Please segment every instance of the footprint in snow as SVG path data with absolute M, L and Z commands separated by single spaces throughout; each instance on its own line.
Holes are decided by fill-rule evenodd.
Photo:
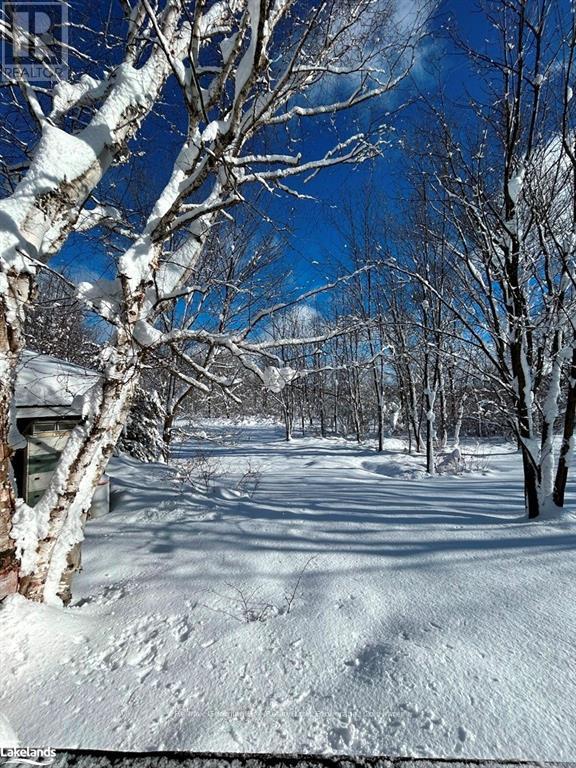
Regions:
M 111 671 L 127 666 L 135 668 L 138 672 L 140 683 L 153 672 L 163 672 L 166 668 L 166 654 L 161 653 L 165 640 L 161 635 L 155 617 L 145 617 L 138 622 L 126 626 L 123 631 L 104 652 L 99 658 L 99 664 Z
M 464 727 L 463 726 L 459 726 L 457 730 L 457 732 L 458 738 L 460 742 L 464 742 L 469 739 L 470 735 L 469 731 Z
M 179 642 L 184 642 L 189 639 L 193 628 L 190 623 L 187 615 L 183 616 L 173 616 L 167 621 L 171 628 L 171 635 Z
M 129 594 L 129 584 L 113 584 L 111 585 L 106 585 L 100 593 L 96 595 L 90 595 L 84 598 L 79 599 L 73 606 L 75 608 L 93 604 L 98 605 L 106 605 L 117 601 L 123 598 Z
M 461 754 L 464 750 L 467 743 L 474 741 L 474 735 L 463 726 L 459 726 L 457 729 L 457 738 L 458 740 L 454 746 L 454 750 L 456 754 Z
M 328 733 L 328 744 L 330 748 L 337 751 L 343 749 L 349 749 L 353 745 L 357 738 L 357 729 L 354 723 L 350 722 L 333 728 Z
M 358 676 L 366 683 L 375 684 L 381 681 L 384 676 L 388 675 L 400 660 L 408 656 L 408 652 L 388 643 L 383 643 L 379 644 L 370 644 L 366 646 L 360 651 L 356 657 L 343 661 L 345 665 L 351 667 Z

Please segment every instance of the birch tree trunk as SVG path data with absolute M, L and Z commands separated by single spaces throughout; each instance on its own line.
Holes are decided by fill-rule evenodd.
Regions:
M 16 501 L 11 462 L 13 451 L 11 440 L 12 415 L 11 410 L 16 374 L 16 368 L 23 344 L 24 306 L 29 299 L 32 288 L 32 281 L 30 275 L 25 275 L 20 278 L 12 276 L 10 283 L 11 291 L 0 297 L 0 600 L 18 590 L 18 561 L 15 544 L 11 536 L 13 515 L 16 507 Z M 6 276 L 0 273 L 0 278 Z
M 455 448 L 459 448 L 460 444 L 460 435 L 463 421 L 464 411 L 464 407 L 466 399 L 466 395 L 463 395 L 460 399 L 456 416 L 454 431 L 454 438 L 453 442 Z
M 126 362 L 114 370 L 114 377 L 104 381 L 98 393 L 92 393 L 86 420 L 73 431 L 62 454 L 58 470 L 44 496 L 34 508 L 34 513 L 39 519 L 46 518 L 47 534 L 39 541 L 32 570 L 21 578 L 20 592 L 31 600 L 56 603 L 60 600 L 67 604 L 71 596 L 70 588 L 69 557 L 74 547 L 82 541 L 86 514 L 91 502 L 93 493 L 110 457 L 123 428 L 139 379 L 139 362 L 133 359 L 132 347 L 120 347 L 118 351 Z
M 554 441 L 555 437 L 554 429 L 559 410 L 559 400 L 561 388 L 562 366 L 562 358 L 560 352 L 562 344 L 562 332 L 558 329 L 554 335 L 551 353 L 552 357 L 552 370 L 547 393 L 543 403 L 540 454 L 538 472 L 538 476 L 540 499 L 540 510 L 542 511 L 553 505 L 555 453 Z
M 425 391 L 426 409 L 426 458 L 427 472 L 431 475 L 435 475 L 435 452 L 434 447 L 435 439 L 434 418 L 435 420 L 434 409 L 434 393 L 427 387 Z

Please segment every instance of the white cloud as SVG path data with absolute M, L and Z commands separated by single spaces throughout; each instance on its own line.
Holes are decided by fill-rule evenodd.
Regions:
M 423 71 L 421 59 L 430 48 L 419 44 L 427 29 L 426 23 L 432 9 L 436 4 L 436 0 L 376 0 L 364 7 L 356 22 L 351 25 L 343 3 L 341 20 L 336 20 L 335 24 L 341 23 L 344 33 L 340 36 L 338 66 L 351 72 L 345 75 L 339 74 L 327 75 L 309 95 L 312 102 L 328 102 L 346 98 L 367 74 L 372 85 L 385 84 L 405 70 L 413 56 L 413 71 Z

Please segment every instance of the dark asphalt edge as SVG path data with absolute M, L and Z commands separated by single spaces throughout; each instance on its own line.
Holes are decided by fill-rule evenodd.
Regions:
M 122 752 L 102 750 L 56 750 L 56 757 L 49 763 L 56 768 L 272 768 L 454 768 L 510 768 L 514 766 L 536 768 L 576 768 L 576 762 L 553 762 L 507 759 L 503 760 L 470 758 L 420 758 L 376 756 L 240 753 L 198 753 L 174 751 L 166 752 Z M 1 758 L 0 766 L 25 766 L 31 763 Z

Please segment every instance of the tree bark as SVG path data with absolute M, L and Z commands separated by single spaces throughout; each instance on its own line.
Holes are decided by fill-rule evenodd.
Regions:
M 529 519 L 534 519 L 538 517 L 540 513 L 540 505 L 539 490 L 538 473 L 529 451 L 523 445 L 522 452 L 524 479 L 524 484 L 525 504 Z
M 574 347 L 570 366 L 569 383 L 564 417 L 563 434 L 555 480 L 554 486 L 553 497 L 554 503 L 559 507 L 563 507 L 565 500 L 565 493 L 569 470 L 570 460 L 573 450 L 574 431 L 576 424 L 576 347 Z
M 165 462 L 168 463 L 171 458 L 173 433 L 173 427 L 175 416 L 175 412 L 166 413 L 163 423 L 162 435 L 163 445 L 163 454 Z
M 137 363 L 133 362 L 116 371 L 114 378 L 107 379 L 103 384 L 98 401 L 92 402 L 88 418 L 73 431 L 60 458 L 58 474 L 54 476 L 45 494 L 34 509 L 35 515 L 48 517 L 48 533 L 38 544 L 35 567 L 32 572 L 20 580 L 20 592 L 29 599 L 40 602 L 57 602 L 57 597 L 65 603 L 71 599 L 70 555 L 83 538 L 83 528 L 94 490 L 103 473 L 124 425 L 139 378 L 139 369 Z M 132 351 L 119 349 L 129 358 Z
M 5 275 L 9 288 L 7 293 L 0 297 L 0 364 L 1 368 L 0 383 L 0 600 L 17 591 L 19 576 L 19 564 L 16 554 L 16 546 L 11 536 L 13 519 L 16 509 L 16 495 L 11 460 L 14 452 L 10 443 L 11 431 L 15 426 L 12 422 L 12 405 L 14 398 L 17 365 L 24 345 L 24 308 L 32 294 L 33 284 L 31 275 L 18 275 L 9 273 Z

